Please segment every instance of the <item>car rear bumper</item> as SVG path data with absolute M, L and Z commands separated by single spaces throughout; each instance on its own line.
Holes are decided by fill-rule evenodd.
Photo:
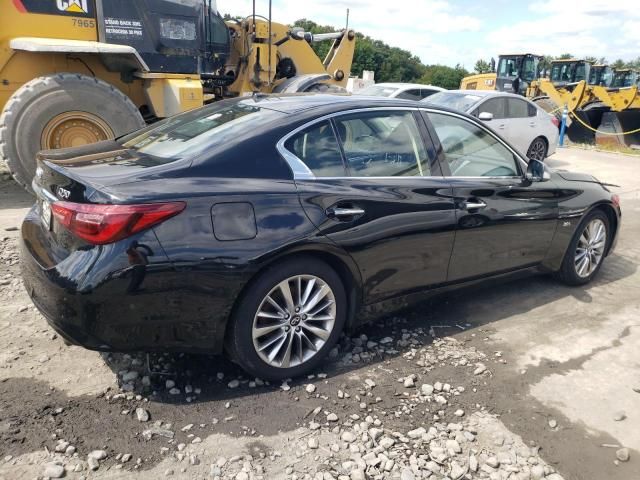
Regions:
M 49 259 L 50 247 L 36 211 L 32 209 L 22 224 L 21 265 L 24 285 L 34 304 L 57 333 L 69 343 L 100 351 L 174 351 L 200 353 L 221 353 L 223 346 L 225 327 L 238 291 L 243 286 L 241 275 L 213 275 L 214 280 L 207 283 L 212 271 L 200 272 L 184 264 L 178 272 L 166 258 L 152 231 L 148 231 L 133 239 L 128 239 L 124 245 L 112 244 L 102 247 L 81 249 L 56 262 Z M 148 265 L 131 265 L 127 260 L 127 252 L 132 242 L 149 247 L 153 254 Z

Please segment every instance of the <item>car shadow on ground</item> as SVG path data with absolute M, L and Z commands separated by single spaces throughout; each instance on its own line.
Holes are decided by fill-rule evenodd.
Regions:
M 411 343 L 397 342 L 407 333 L 420 339 L 421 347 L 427 346 L 436 338 L 476 329 L 489 330 L 492 323 L 514 316 L 523 314 L 571 295 L 579 302 L 590 303 L 594 300 L 593 290 L 608 284 L 625 280 L 636 272 L 638 265 L 629 259 L 614 253 L 607 258 L 597 278 L 591 284 L 579 287 L 569 287 L 561 284 L 551 275 L 538 275 L 511 281 L 495 280 L 479 286 L 469 287 L 438 295 L 429 300 L 377 321 L 361 327 L 340 338 L 338 356 L 328 360 L 321 369 L 313 373 L 311 379 L 318 381 L 317 373 L 321 373 L 321 379 L 351 375 L 364 368 L 371 368 L 395 357 L 403 355 L 416 346 Z M 106 364 L 117 374 L 120 385 L 127 391 L 149 397 L 150 401 L 168 404 L 177 404 L 228 401 L 237 398 L 272 392 L 283 387 L 279 381 L 271 383 L 252 378 L 223 356 L 161 353 L 117 354 L 102 354 Z M 391 336 L 394 346 L 393 353 L 379 345 L 379 339 Z M 306 376 L 286 382 L 287 387 L 299 387 L 310 381 Z M 134 382 L 123 382 L 123 376 L 134 370 L 139 373 Z M 367 352 L 356 363 L 351 356 L 355 349 L 355 353 Z M 366 343 L 372 339 L 377 345 L 368 350 Z

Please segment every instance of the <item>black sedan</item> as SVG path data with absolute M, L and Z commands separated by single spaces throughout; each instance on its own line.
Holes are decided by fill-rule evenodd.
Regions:
M 315 95 L 282 97 L 257 96 L 220 102 L 165 120 L 120 139 L 72 149 L 40 152 L 33 188 L 39 199 L 22 224 L 22 262 L 25 285 L 34 302 L 55 330 L 70 343 L 105 351 L 180 351 L 228 354 L 251 374 L 268 380 L 296 376 L 318 366 L 342 332 L 376 316 L 423 299 L 429 294 L 491 278 L 538 271 L 553 272 L 565 283 L 578 285 L 590 282 L 615 244 L 621 216 L 618 198 L 593 176 L 551 171 L 538 161 L 526 162 L 514 148 L 475 118 L 438 107 L 394 99 Z

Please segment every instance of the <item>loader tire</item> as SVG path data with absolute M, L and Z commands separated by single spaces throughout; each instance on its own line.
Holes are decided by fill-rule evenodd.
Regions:
M 117 137 L 146 126 L 142 116 L 132 101 L 117 88 L 99 79 L 74 73 L 57 73 L 36 78 L 26 83 L 11 96 L 0 116 L 0 160 L 5 160 L 15 180 L 27 190 L 31 191 L 31 184 L 36 168 L 35 154 L 41 150 L 77 146 Z

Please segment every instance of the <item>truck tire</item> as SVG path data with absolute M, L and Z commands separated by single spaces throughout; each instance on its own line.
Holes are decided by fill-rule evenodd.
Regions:
M 117 137 L 146 126 L 142 116 L 132 101 L 117 88 L 99 79 L 75 73 L 59 73 L 36 78 L 26 83 L 11 96 L 0 116 L 0 159 L 6 161 L 15 180 L 29 191 L 36 168 L 35 154 L 41 150 L 77 146 Z

